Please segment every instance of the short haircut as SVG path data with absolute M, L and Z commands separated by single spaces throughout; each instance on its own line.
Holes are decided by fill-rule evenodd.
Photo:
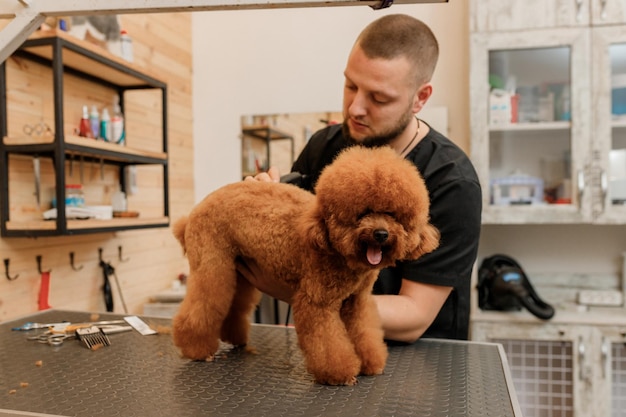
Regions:
M 368 58 L 394 59 L 398 57 L 406 57 L 414 70 L 414 75 L 418 86 L 431 80 L 438 59 L 439 51 L 438 43 L 434 35 L 428 26 L 420 20 L 404 14 L 391 14 L 380 18 L 369 24 L 360 34 L 356 42 Z

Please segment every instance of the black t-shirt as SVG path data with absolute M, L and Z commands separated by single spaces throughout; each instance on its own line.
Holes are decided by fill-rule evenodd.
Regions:
M 454 287 L 452 292 L 433 323 L 422 337 L 458 339 L 468 339 L 469 322 L 471 273 L 477 254 L 481 220 L 482 201 L 480 185 L 475 171 L 468 157 L 458 146 L 438 132 L 432 129 L 406 157 L 415 164 L 425 180 L 431 201 L 430 212 L 430 222 L 440 230 L 441 238 L 439 248 L 415 261 L 398 262 L 395 267 L 382 270 L 374 287 L 374 294 L 398 294 L 403 278 L 417 282 Z M 308 177 L 303 186 L 312 191 L 323 168 L 332 162 L 339 152 L 350 145 L 342 135 L 341 125 L 332 125 L 317 132 L 313 135 L 292 167 L 292 172 L 300 172 Z

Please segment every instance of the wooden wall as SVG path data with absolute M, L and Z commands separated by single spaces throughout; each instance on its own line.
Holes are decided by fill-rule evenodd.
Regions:
M 180 273 L 187 273 L 187 263 L 169 228 L 45 238 L 0 238 L 0 258 L 10 260 L 10 276 L 19 275 L 17 279 L 10 281 L 2 275 L 0 279 L 0 322 L 37 311 L 40 278 L 35 256 L 42 255 L 42 269 L 51 271 L 49 304 L 58 309 L 105 311 L 102 292 L 103 274 L 99 266 L 98 249 L 103 249 L 103 259 L 110 262 L 115 269 L 129 313 L 141 315 L 143 305 L 151 295 L 168 288 Z M 170 219 L 175 220 L 190 210 L 194 203 L 193 178 L 191 14 L 164 13 L 149 15 L 124 15 L 120 17 L 122 25 L 132 37 L 134 45 L 134 62 L 168 84 L 168 128 Z M 32 120 L 42 120 L 53 124 L 52 96 L 49 69 L 31 62 L 9 58 L 7 62 L 7 86 L 8 106 L 17 114 Z M 11 217 L 40 215 L 32 196 L 34 190 L 31 158 L 17 157 L 10 160 L 11 193 Z M 111 100 L 110 93 L 70 78 L 65 84 L 66 103 L 65 118 L 67 127 L 78 123 L 82 103 L 105 103 Z M 159 138 L 151 142 L 152 133 L 159 128 L 158 97 L 144 97 L 126 103 L 129 113 L 139 100 L 143 109 L 157 106 L 157 111 L 145 111 L 128 123 L 128 139 L 141 140 L 141 147 L 159 146 Z M 155 211 L 160 203 L 162 178 L 158 172 L 148 166 L 138 173 L 139 194 L 129 198 L 129 206 L 144 213 Z M 91 180 L 86 190 L 87 204 L 104 204 L 110 201 L 110 194 L 117 188 L 117 172 L 106 168 L 101 179 L 99 167 L 92 164 L 84 167 L 84 175 Z M 42 160 L 43 200 L 50 200 L 53 182 L 51 162 Z M 122 314 L 123 308 L 112 276 L 115 301 L 115 311 Z M 70 267 L 69 252 L 75 252 L 75 265 L 83 268 L 76 272 Z M 9 121 L 9 132 L 20 128 L 25 120 Z M 123 250 L 123 263 L 118 256 L 118 246 Z M 78 167 L 74 165 L 74 177 Z

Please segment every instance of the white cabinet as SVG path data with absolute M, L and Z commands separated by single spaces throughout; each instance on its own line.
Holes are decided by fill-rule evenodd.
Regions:
M 622 91 L 626 108 L 626 24 L 607 24 L 625 21 L 623 13 L 626 0 L 604 0 L 604 14 L 594 0 L 543 1 L 499 0 L 474 0 L 471 4 L 470 96 L 471 102 L 471 154 L 483 187 L 483 224 L 626 223 L 626 197 L 622 198 L 622 188 L 626 191 L 626 157 L 626 113 L 618 117 L 612 111 L 622 112 Z M 624 169 L 615 169 L 611 159 L 620 158 L 624 154 Z
M 523 1 L 513 0 L 482 0 L 470 2 L 470 30 L 476 32 L 511 31 L 523 29 L 532 29 L 562 27 L 569 27 L 586 24 L 589 20 L 589 0 L 527 0 Z
M 626 161 L 626 25 L 619 25 L 595 28 L 592 32 L 592 84 L 594 88 L 592 130 L 592 152 L 591 171 L 592 179 L 596 184 L 595 189 L 600 191 L 592 207 L 595 221 L 599 223 L 623 223 L 626 218 Z
M 525 417 L 595 417 L 602 416 L 621 417 L 626 416 L 626 324 L 600 325 L 589 322 L 582 324 L 565 320 L 561 321 L 542 322 L 522 313 L 489 313 L 479 313 L 479 318 L 473 319 L 471 330 L 472 340 L 501 343 L 506 353 L 519 402 Z M 602 324 L 602 317 L 597 319 Z
M 587 0 L 590 1 L 591 11 L 591 22 L 595 25 L 618 24 L 626 22 L 626 0 Z

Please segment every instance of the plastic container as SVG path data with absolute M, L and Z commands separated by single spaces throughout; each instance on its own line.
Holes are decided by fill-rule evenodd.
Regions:
M 113 116 L 111 119 L 111 137 L 109 141 L 115 143 L 123 145 L 125 144 L 125 136 L 124 119 L 119 102 L 119 98 L 117 95 L 114 100 L 113 111 Z
M 132 39 L 124 29 L 120 31 L 120 39 L 121 57 L 129 62 L 133 62 L 134 56 L 133 47 L 133 43 Z
M 500 206 L 505 205 L 512 205 L 541 204 L 543 200 L 544 181 L 540 178 L 517 173 L 506 177 L 496 178 L 490 180 L 491 196 L 491 204 Z
M 98 138 L 99 136 L 100 124 L 99 113 L 96 105 L 92 105 L 91 111 L 89 115 L 90 129 L 91 127 L 92 134 L 94 138 Z
M 103 108 L 102 115 L 100 121 L 100 133 L 99 137 L 106 141 L 110 141 L 111 135 L 111 121 L 109 113 L 107 108 Z
M 65 189 L 65 203 L 66 207 L 84 207 L 85 203 L 84 192 L 83 194 L 82 185 L 78 184 L 66 184 Z
M 83 106 L 82 117 L 80 121 L 79 128 L 79 136 L 85 137 L 92 138 L 94 137 L 91 129 L 89 118 L 88 110 L 87 106 Z

